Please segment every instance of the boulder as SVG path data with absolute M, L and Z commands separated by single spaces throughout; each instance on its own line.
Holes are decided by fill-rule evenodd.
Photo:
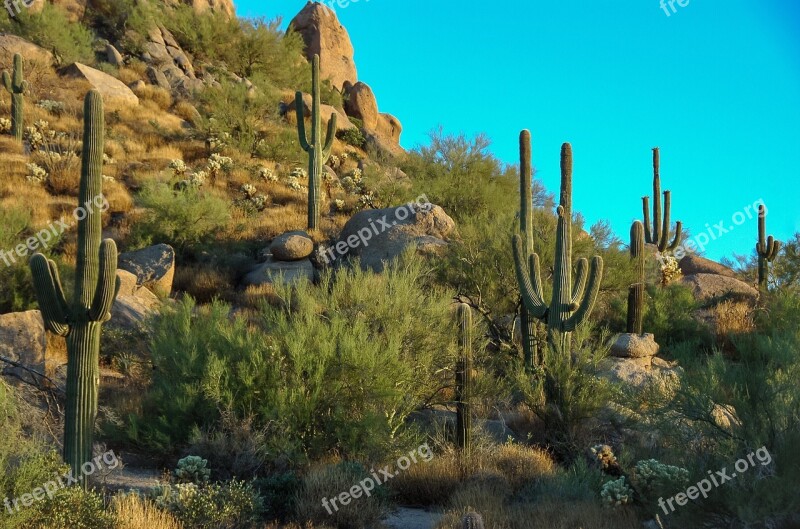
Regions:
M 0 34 L 0 63 L 11 66 L 14 54 L 19 53 L 23 57 L 25 62 L 37 62 L 50 66 L 53 62 L 54 58 L 51 52 L 20 37 L 9 34 Z
M 642 390 L 654 386 L 662 390 L 673 390 L 679 385 L 682 368 L 671 365 L 655 357 L 627 358 L 620 358 L 611 356 L 599 361 L 597 376 L 638 390 Z
M 137 278 L 137 284 L 147 288 L 158 295 L 167 296 L 171 293 L 175 269 L 175 253 L 173 248 L 165 243 L 153 246 L 132 252 L 122 253 L 119 257 L 118 261 L 120 269 L 133 273 Z
M 233 0 L 164 0 L 169 5 L 183 4 L 192 6 L 195 12 L 201 14 L 210 11 L 223 14 L 232 19 L 235 15 L 235 9 Z
M 305 280 L 314 281 L 315 270 L 309 258 L 295 261 L 278 261 L 272 256 L 268 256 L 266 261 L 258 266 L 245 276 L 244 283 L 247 286 L 254 286 L 269 285 L 279 281 L 283 283 L 292 283 L 298 281 Z
M 41 313 L 37 310 L 14 313 L 0 315 L 0 355 L 25 367 L 44 373 L 46 344 L 46 337 L 44 324 Z M 24 371 L 19 368 L 12 367 L 0 362 L 0 370 L 22 376 Z
M 354 84 L 345 83 L 345 111 L 347 115 L 363 121 L 363 130 L 368 143 L 374 148 L 381 152 L 396 156 L 405 152 L 399 144 L 400 136 L 402 132 L 402 126 L 399 120 L 390 114 L 379 112 L 375 96 L 371 88 L 363 82 L 358 82 Z
M 96 90 L 101 94 L 104 103 L 108 108 L 137 106 L 140 103 L 138 98 L 129 87 L 119 80 L 105 73 L 80 63 L 76 62 L 62 70 L 62 75 L 85 80 Z
M 728 267 L 714 261 L 702 257 L 692 253 L 689 253 L 679 261 L 678 265 L 683 275 L 688 276 L 698 274 L 710 274 L 719 275 L 736 278 L 735 272 Z
M 83 18 L 87 7 L 88 0 L 49 0 L 52 4 L 59 6 L 66 15 L 67 19 L 71 22 L 78 22 Z M 32 12 L 39 12 L 43 9 L 44 0 L 25 0 L 30 7 L 28 9 Z M 21 0 L 19 5 L 23 5 Z
M 685 276 L 679 282 L 692 288 L 695 297 L 700 300 L 707 303 L 715 303 L 728 299 L 732 299 L 751 302 L 755 302 L 758 297 L 758 291 L 753 287 L 735 278 L 721 275 L 705 273 L 698 273 Z
M 140 288 L 138 284 L 138 279 L 136 275 L 126 270 L 118 269 L 116 274 L 120 281 L 120 287 L 117 296 L 118 298 L 122 297 L 133 296 L 138 289 Z
M 624 333 L 619 335 L 611 347 L 610 354 L 615 357 L 622 358 L 639 358 L 652 357 L 657 355 L 659 350 L 659 345 L 655 342 L 653 334 L 648 333 L 641 335 L 628 333 Z
M 289 30 L 297 32 L 304 41 L 306 58 L 310 61 L 315 54 L 320 56 L 320 74 L 323 79 L 328 79 L 337 90 L 342 90 L 345 82 L 355 83 L 357 79 L 357 73 L 354 61 L 354 50 L 347 31 L 340 23 L 334 11 L 323 4 L 309 1 L 289 24 Z
M 147 77 L 151 84 L 167 90 L 171 89 L 170 83 L 163 72 L 152 66 L 148 66 L 146 72 Z
M 157 312 L 161 305 L 161 302 L 157 296 L 144 287 L 136 287 L 135 291 L 129 295 L 118 295 L 112 307 L 111 314 L 111 318 L 108 323 L 109 326 L 126 329 L 135 329 L 142 325 L 148 317 Z
M 410 203 L 402 206 L 373 210 L 364 210 L 353 216 L 345 225 L 337 241 L 329 247 L 319 250 L 319 261 L 329 264 L 341 264 L 344 258 L 360 258 L 361 267 L 379 272 L 383 270 L 385 263 L 399 256 L 413 244 L 422 255 L 437 255 L 447 244 L 448 239 L 455 229 L 455 223 L 440 207 L 429 203 L 421 204 Z
M 331 119 L 334 112 L 337 116 L 337 132 L 356 128 L 354 124 L 349 120 L 346 113 L 338 110 L 330 105 L 320 104 L 320 113 L 324 125 Z M 280 106 L 280 112 L 282 116 L 288 113 L 295 114 L 296 102 L 296 93 L 284 92 Z M 304 113 L 304 117 L 309 118 L 311 117 L 312 98 L 311 94 L 303 93 Z
M 106 45 L 106 54 L 107 62 L 117 67 L 121 67 L 125 64 L 122 56 L 118 50 L 110 43 Z
M 280 261 L 295 261 L 307 258 L 312 254 L 314 243 L 310 236 L 304 231 L 297 230 L 285 233 L 275 238 L 270 245 L 270 251 L 274 259 Z

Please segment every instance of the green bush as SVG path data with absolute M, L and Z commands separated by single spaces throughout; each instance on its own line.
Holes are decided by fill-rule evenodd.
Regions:
M 174 515 L 184 526 L 196 529 L 235 529 L 250 526 L 257 521 L 262 511 L 262 501 L 252 484 L 240 481 L 229 481 L 231 482 L 208 484 L 199 486 L 194 484 L 162 485 L 156 488 L 151 495 L 157 507 Z
M 13 19 L 5 9 L 0 14 L 0 31 L 18 35 L 48 50 L 53 51 L 58 64 L 65 65 L 77 61 L 92 64 L 94 55 L 92 47 L 93 35 L 82 23 L 69 21 L 65 13 L 61 8 L 45 2 L 40 12 L 34 13 L 24 7 Z
M 648 332 L 653 333 L 656 341 L 668 350 L 680 343 L 685 344 L 689 343 L 696 348 L 711 349 L 713 338 L 706 326 L 697 321 L 693 316 L 699 305 L 690 288 L 679 284 L 671 284 L 665 287 L 657 286 L 647 288 L 646 302 L 647 306 L 644 317 L 644 329 Z
M 225 227 L 230 218 L 228 203 L 223 199 L 201 189 L 190 186 L 183 190 L 175 190 L 166 184 L 158 183 L 148 183 L 138 196 L 141 205 L 148 209 L 142 220 L 135 225 L 131 237 L 132 246 L 143 247 L 153 243 L 169 243 L 181 251 L 196 250 L 197 246 L 211 242 L 216 233 Z
M 348 144 L 358 148 L 364 148 L 366 141 L 363 133 L 360 128 L 355 127 L 350 129 L 337 131 L 336 137 L 340 140 Z
M 263 306 L 260 327 L 253 327 L 240 317 L 230 318 L 230 307 L 218 302 L 199 309 L 188 298 L 153 323 L 151 349 L 155 373 L 140 416 L 130 418 L 128 432 L 133 440 L 167 453 L 186 443 L 192 430 L 213 428 L 220 421 L 221 409 L 239 418 L 255 416 L 254 428 L 268 428 L 267 446 L 274 459 L 287 458 L 295 464 L 333 451 L 349 456 L 382 457 L 404 443 L 406 417 L 425 402 L 434 401 L 439 388 L 450 379 L 444 369 L 452 366 L 455 336 L 449 308 L 450 295 L 425 285 L 426 279 L 419 263 L 406 263 L 379 275 L 358 270 L 341 271 L 336 277 L 326 275 L 318 287 L 305 282 L 278 288 L 275 295 L 283 304 Z

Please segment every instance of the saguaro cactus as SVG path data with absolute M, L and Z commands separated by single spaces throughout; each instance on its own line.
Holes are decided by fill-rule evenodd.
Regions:
M 653 180 L 654 204 L 654 214 L 651 228 L 649 200 L 647 196 L 642 197 L 643 205 L 645 239 L 647 243 L 656 245 L 660 253 L 675 250 L 680 243 L 682 231 L 682 225 L 680 221 L 676 222 L 674 240 L 669 244 L 670 232 L 671 192 L 668 190 L 663 193 L 664 200 L 663 221 L 662 223 L 660 172 L 660 157 L 659 148 L 655 147 L 653 151 L 653 166 L 654 176 Z
M 767 211 L 764 205 L 759 205 L 758 222 L 758 241 L 756 245 L 756 250 L 758 257 L 758 282 L 759 286 L 762 290 L 766 290 L 768 286 L 768 274 L 769 276 L 768 263 L 772 262 L 779 253 L 782 243 L 772 236 L 766 237 L 766 217 Z
M 642 222 L 636 221 L 632 224 L 630 235 L 630 256 L 634 264 L 637 274 L 637 282 L 629 287 L 627 321 L 627 332 L 641 335 L 643 331 L 643 312 L 645 279 L 644 274 L 644 228 Z
M 552 298 L 549 307 L 544 300 L 538 254 L 532 253 L 526 258 L 521 237 L 515 233 L 513 237 L 513 246 L 516 274 L 523 300 L 529 313 L 534 317 L 547 323 L 551 343 L 556 344 L 556 336 L 563 351 L 568 351 L 571 332 L 590 315 L 598 294 L 603 270 L 603 262 L 601 257 L 595 256 L 592 260 L 587 282 L 587 259 L 580 259 L 577 263 L 577 275 L 574 285 L 572 279 L 571 205 L 572 175 L 572 152 L 570 144 L 566 143 L 562 146 L 561 157 L 561 183 L 560 204 L 557 210 L 558 220 L 557 226 Z
M 13 74 L 9 75 L 8 71 L 3 71 L 2 76 L 3 84 L 8 92 L 11 94 L 11 108 L 12 116 L 11 120 L 12 126 L 12 134 L 17 141 L 21 142 L 23 137 L 24 92 L 27 88 L 27 83 L 23 77 L 23 61 L 21 55 L 17 53 L 13 58 Z
M 465 456 L 469 456 L 471 452 L 471 409 L 470 404 L 472 393 L 472 312 L 469 306 L 461 303 L 458 308 L 460 357 L 456 371 L 456 392 L 455 396 L 457 408 L 456 441 L 457 446 Z
M 102 100 L 99 92 L 91 91 L 86 95 L 84 107 L 84 127 L 81 177 L 79 191 L 77 256 L 74 292 L 71 302 L 66 301 L 55 263 L 37 252 L 30 262 L 36 294 L 46 327 L 52 333 L 66 337 L 68 357 L 66 392 L 64 443 L 63 453 L 65 462 L 70 466 L 75 477 L 81 476 L 80 466 L 92 459 L 93 432 L 97 413 L 99 381 L 99 353 L 101 325 L 110 318 L 110 311 L 119 287 L 119 280 L 116 276 L 117 260 L 117 247 L 112 239 L 101 240 L 101 213 L 96 203 L 102 196 L 102 164 L 104 133 L 104 121 Z
M 321 121 L 320 96 L 319 56 L 315 54 L 312 60 L 312 99 L 311 122 L 311 138 L 307 140 L 304 118 L 304 104 L 302 91 L 298 91 L 295 98 L 298 133 L 301 147 L 307 152 L 309 157 L 308 184 L 308 219 L 307 226 L 309 230 L 317 228 L 319 217 L 319 207 L 323 166 L 330 157 L 333 142 L 335 137 L 337 114 L 333 113 L 327 127 L 327 135 L 323 146 L 321 134 L 322 128 Z
M 531 148 L 531 136 L 529 130 L 523 130 L 520 134 L 519 142 L 520 154 L 520 196 L 521 200 L 519 217 L 520 221 L 520 230 L 524 244 L 523 249 L 524 254 L 529 257 L 534 252 L 533 235 L 532 179 Z M 536 339 L 536 332 L 537 320 L 528 311 L 523 302 L 520 311 L 521 332 L 525 366 L 526 370 L 531 370 L 534 364 L 538 363 Z

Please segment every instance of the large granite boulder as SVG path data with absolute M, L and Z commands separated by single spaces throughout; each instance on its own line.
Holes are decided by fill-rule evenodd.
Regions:
M 298 230 L 285 233 L 273 239 L 270 245 L 270 252 L 273 258 L 278 261 L 296 261 L 307 258 L 312 254 L 314 246 L 313 239 L 304 231 Z
M 62 70 L 62 75 L 83 80 L 88 83 L 101 94 L 105 106 L 109 108 L 120 108 L 136 106 L 139 104 L 139 99 L 127 85 L 112 76 L 83 64 L 76 62 Z
M 690 287 L 697 299 L 708 304 L 730 299 L 752 302 L 754 303 L 758 297 L 758 292 L 755 288 L 740 280 L 733 277 L 708 273 L 697 273 L 681 278 L 680 283 Z
M 44 323 L 41 314 L 37 309 L 32 311 L 4 314 L 0 315 L 0 356 L 4 357 L 27 368 L 43 373 L 45 366 L 46 338 Z M 15 368 L 0 361 L 0 372 L 17 374 L 23 376 L 24 369 Z
M 175 268 L 175 250 L 167 244 L 159 244 L 154 246 L 131 252 L 120 254 L 118 260 L 118 267 L 134 274 L 137 278 L 137 285 L 146 287 L 155 294 L 168 297 L 172 290 Z
M 689 253 L 679 261 L 678 265 L 683 275 L 688 276 L 696 274 L 712 274 L 736 278 L 735 272 L 728 267 L 714 261 L 702 257 L 692 253 Z

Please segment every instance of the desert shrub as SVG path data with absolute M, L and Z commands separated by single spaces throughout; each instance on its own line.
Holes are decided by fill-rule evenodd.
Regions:
M 360 128 L 355 127 L 350 129 L 338 131 L 336 137 L 343 142 L 358 148 L 363 148 L 366 142 L 364 135 Z
M 172 515 L 157 508 L 152 501 L 137 494 L 119 494 L 112 499 L 110 507 L 116 518 L 116 524 L 115 529 L 183 529 L 183 527 Z
M 30 209 L 23 207 L 5 207 L 0 210 L 0 247 L 4 252 L 0 258 L 0 313 L 29 309 L 35 300 L 30 274 L 27 265 L 27 258 L 21 257 L 14 253 L 17 245 L 24 244 L 25 236 L 30 232 L 32 216 Z
M 194 428 L 207 429 L 218 423 L 222 409 L 240 418 L 256 415 L 255 428 L 268 428 L 267 445 L 274 458 L 287 458 L 294 463 L 334 451 L 350 456 L 384 457 L 402 444 L 406 434 L 405 418 L 422 404 L 434 399 L 451 362 L 455 337 L 447 294 L 426 286 L 421 264 L 410 262 L 379 275 L 355 270 L 324 276 L 319 287 L 304 282 L 277 288 L 274 297 L 281 303 L 262 307 L 260 328 L 251 326 L 241 317 L 229 318 L 229 307 L 218 302 L 199 309 L 188 298 L 153 323 L 151 349 L 155 372 L 141 415 L 132 418 L 127 430 L 132 439 L 168 453 L 186 442 Z
M 63 10 L 49 3 L 44 3 L 41 11 L 36 13 L 24 8 L 13 19 L 5 9 L 0 15 L 0 31 L 7 32 L 18 35 L 48 50 L 53 51 L 57 62 L 64 65 L 77 61 L 91 64 L 93 57 L 92 43 L 93 39 L 92 32 L 81 23 L 69 21 Z
M 693 316 L 699 305 L 690 288 L 679 284 L 672 284 L 665 287 L 651 287 L 647 289 L 646 303 L 647 307 L 644 319 L 644 329 L 654 334 L 656 341 L 668 350 L 671 346 L 683 342 L 688 342 L 699 348 L 704 347 L 709 349 L 712 344 L 712 338 L 710 333 L 704 325 L 695 320 Z
M 262 509 L 261 499 L 251 483 L 240 481 L 225 482 L 200 485 L 192 484 L 163 484 L 152 491 L 151 498 L 159 509 L 169 512 L 186 527 L 201 529 L 232 529 L 249 526 L 257 521 Z
M 264 508 L 268 519 L 278 519 L 284 521 L 295 513 L 297 496 L 302 486 L 302 481 L 299 475 L 293 471 L 285 471 L 270 474 L 269 476 L 256 480 L 255 485 L 264 499 Z
M 300 519 L 318 523 L 324 523 L 332 521 L 335 526 L 342 529 L 365 529 L 376 526 L 385 514 L 387 505 L 385 491 L 378 487 L 368 495 L 363 494 L 359 497 L 352 497 L 348 505 L 339 504 L 337 498 L 340 494 L 357 486 L 362 480 L 370 479 L 370 472 L 362 464 L 351 462 L 340 462 L 340 463 L 324 465 L 312 468 L 303 478 L 302 487 L 296 499 L 296 514 Z M 326 507 L 322 500 L 334 499 L 335 504 Z
M 142 219 L 135 225 L 131 236 L 133 245 L 141 247 L 162 242 L 171 244 L 179 250 L 186 250 L 210 242 L 218 231 L 226 226 L 230 216 L 226 201 L 202 190 L 192 187 L 177 191 L 165 184 L 151 183 L 144 187 L 138 198 L 142 206 L 148 210 Z
M 30 526 L 39 529 L 115 529 L 116 519 L 113 513 L 106 511 L 102 494 L 94 492 L 88 492 L 79 487 L 71 487 L 60 490 L 52 499 L 44 499 L 38 507 L 36 515 Z

